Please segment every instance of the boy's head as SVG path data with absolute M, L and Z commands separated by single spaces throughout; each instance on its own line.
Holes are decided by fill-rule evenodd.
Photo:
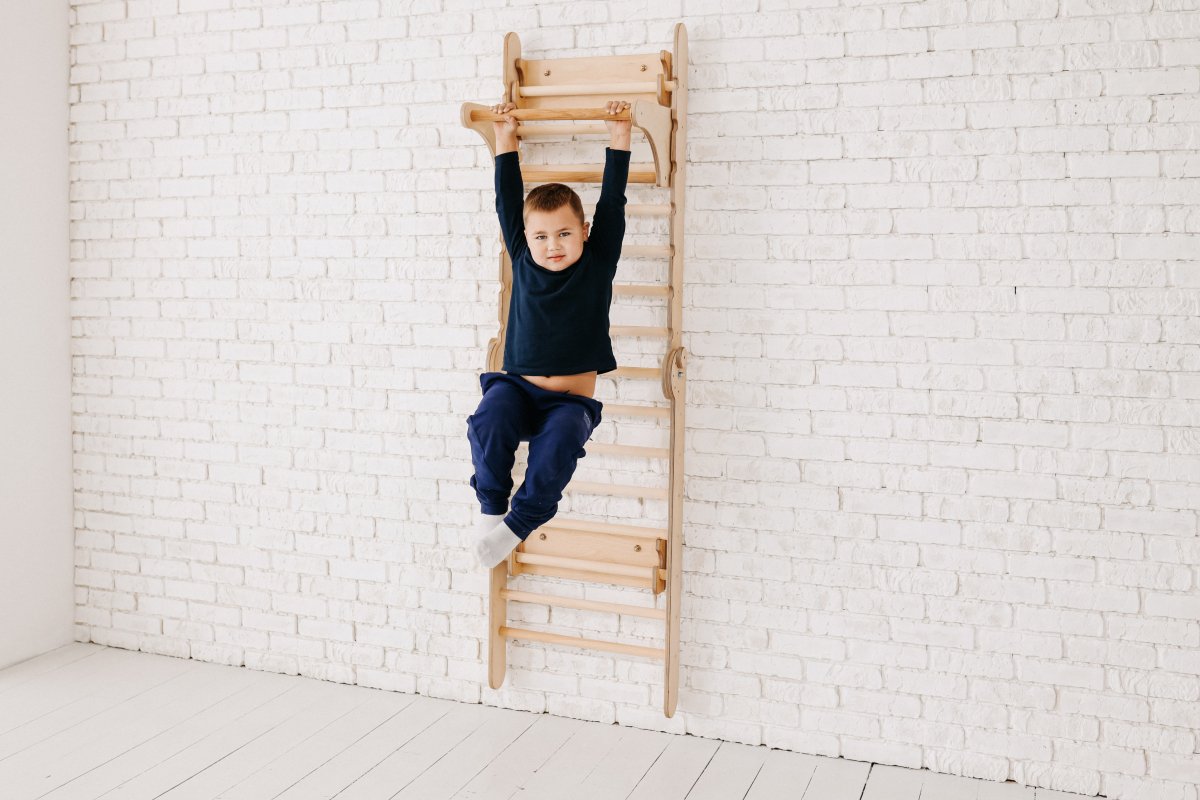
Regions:
M 582 254 L 583 244 L 588 238 L 589 224 L 585 222 L 580 198 L 572 189 L 560 183 L 549 183 L 534 188 L 526 198 L 523 209 L 526 239 L 535 263 L 549 270 L 558 271 L 565 269 L 577 261 Z

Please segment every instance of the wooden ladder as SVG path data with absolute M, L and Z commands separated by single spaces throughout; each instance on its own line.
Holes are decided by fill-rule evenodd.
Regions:
M 626 215 L 669 217 L 669 241 L 663 245 L 626 245 L 621 258 L 657 258 L 670 262 L 666 281 L 614 284 L 614 302 L 624 296 L 663 298 L 667 305 L 667 327 L 610 326 L 614 337 L 658 337 L 666 343 L 659 368 L 621 366 L 603 377 L 624 380 L 659 380 L 667 406 L 604 404 L 604 416 L 667 420 L 671 444 L 665 448 L 589 442 L 586 450 L 609 455 L 665 459 L 669 468 L 668 487 L 660 488 L 571 481 L 565 493 L 658 499 L 668 501 L 667 528 L 593 522 L 556 517 L 536 530 L 491 572 L 489 608 L 489 685 L 498 690 L 505 679 L 508 640 L 528 640 L 663 660 L 664 666 L 664 715 L 674 716 L 678 694 L 686 353 L 681 345 L 682 313 L 684 177 L 686 132 L 687 38 L 683 22 L 674 25 L 673 51 L 636 55 L 524 60 L 518 35 L 510 31 L 503 40 L 504 102 L 516 103 L 517 139 L 607 133 L 601 119 L 629 119 L 649 144 L 654 163 L 630 165 L 629 184 L 649 184 L 669 191 L 667 203 L 626 205 Z M 507 603 L 511 601 L 643 617 L 664 622 L 663 648 L 509 627 Z M 544 576 L 649 589 L 654 608 L 509 589 L 509 576 Z M 525 182 L 601 183 L 604 164 L 529 166 L 521 165 Z M 500 259 L 499 335 L 488 343 L 487 370 L 501 371 L 512 282 L 510 257 L 503 246 Z M 490 106 L 464 102 L 460 122 L 482 135 L 494 158 L 496 150 Z M 632 110 L 613 116 L 597 104 L 613 99 L 628 100 Z M 657 607 L 657 598 L 665 592 L 665 609 Z

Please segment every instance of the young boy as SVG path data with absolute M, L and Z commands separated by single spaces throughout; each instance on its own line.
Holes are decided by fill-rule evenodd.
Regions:
M 470 481 L 481 505 L 473 552 L 480 566 L 492 569 L 535 529 L 552 518 L 578 459 L 586 455 L 582 447 L 601 420 L 602 403 L 593 398 L 597 375 L 617 369 L 608 333 L 613 280 L 624 234 L 625 193 L 630 157 L 631 121 L 606 121 L 611 136 L 592 231 L 584 220 L 581 201 L 576 193 L 560 182 L 537 186 L 522 203 L 523 185 L 518 158 L 517 120 L 510 116 L 493 124 L 496 136 L 495 176 L 496 206 L 507 251 L 512 261 L 512 289 L 502 371 L 481 373 L 482 401 L 467 422 L 475 472 Z M 529 441 L 528 463 L 524 482 L 507 508 L 518 442 Z M 612 100 L 605 106 L 609 114 L 627 110 L 630 103 Z M 494 105 L 493 112 L 508 113 L 516 104 Z

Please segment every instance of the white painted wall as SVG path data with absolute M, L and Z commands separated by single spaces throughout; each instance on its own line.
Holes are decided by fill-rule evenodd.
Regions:
M 35 0 L 7 0 L 0 4 L 0 668 L 73 641 L 73 586 L 70 326 L 67 137 L 68 9 L 66 3 Z
M 1179 0 L 981 0 L 977 2 L 800 2 L 796 0 L 613 2 L 111 0 L 72 4 L 71 169 L 79 640 L 439 696 L 1119 798 L 1196 800 L 1200 714 L 1200 378 L 1200 13 Z M 509 682 L 498 694 L 485 688 L 485 577 L 470 570 L 467 532 L 475 509 L 466 429 L 495 316 L 497 245 L 490 160 L 479 139 L 458 125 L 459 103 L 499 98 L 503 33 L 519 31 L 527 57 L 659 51 L 681 18 L 691 34 L 685 346 L 690 350 L 682 666 L 679 714 L 661 718 L 661 670 L 653 663 L 535 645 L 511 647 Z M 564 610 L 552 620 L 596 637 L 656 637 L 657 624 Z M 570 513 L 644 522 L 663 508 L 583 497 Z M 657 481 L 662 477 L 590 454 L 576 474 L 581 480 Z M 528 149 L 526 159 L 599 162 L 602 143 Z M 657 433 L 610 420 L 595 437 L 651 445 Z M 614 324 L 656 324 L 656 309 L 619 302 Z M 624 364 L 656 364 L 654 355 L 617 341 Z M 658 265 L 627 261 L 623 279 L 652 279 Z M 630 228 L 629 243 L 660 242 L 644 219 Z M 532 628 L 548 621 L 544 609 L 529 606 L 514 616 Z M 653 190 L 634 189 L 631 202 L 662 200 Z M 654 390 L 622 387 L 630 402 Z

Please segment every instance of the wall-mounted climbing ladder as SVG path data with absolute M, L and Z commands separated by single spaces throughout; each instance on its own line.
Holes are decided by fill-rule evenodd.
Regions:
M 571 481 L 566 492 L 667 500 L 667 528 L 577 520 L 557 516 L 534 532 L 491 572 L 489 611 L 489 685 L 498 690 L 505 679 L 508 639 L 535 641 L 663 660 L 664 666 L 664 715 L 674 715 L 678 696 L 685 389 L 685 353 L 681 345 L 682 312 L 684 181 L 688 52 L 685 26 L 675 24 L 673 50 L 640 55 L 545 59 L 523 59 L 518 35 L 508 32 L 503 43 L 504 102 L 515 102 L 518 140 L 605 132 L 604 119 L 628 119 L 649 145 L 653 164 L 630 164 L 629 185 L 645 184 L 667 190 L 670 200 L 661 204 L 627 204 L 626 215 L 668 217 L 669 241 L 664 245 L 624 245 L 621 258 L 659 258 L 669 263 L 661 281 L 614 284 L 614 300 L 624 296 L 662 298 L 666 304 L 667 327 L 611 326 L 610 335 L 617 337 L 657 337 L 665 343 L 660 368 L 622 366 L 602 377 L 616 380 L 661 381 L 662 396 L 670 405 L 604 404 L 604 417 L 660 418 L 670 426 L 668 448 L 590 442 L 585 449 L 607 455 L 662 459 L 668 462 L 668 486 L 660 488 Z M 664 622 L 663 648 L 509 627 L 507 603 L 511 601 L 636 616 Z M 536 575 L 649 589 L 655 600 L 665 593 L 665 609 L 513 590 L 508 585 L 510 576 Z M 525 182 L 601 183 L 604 164 L 521 166 Z M 487 370 L 501 371 L 512 281 L 510 256 L 501 246 L 500 266 L 499 335 L 488 343 Z M 464 103 L 461 124 L 480 133 L 495 156 L 493 121 L 499 117 L 482 104 Z M 601 103 L 615 99 L 629 101 L 632 110 L 616 115 L 606 113 Z

